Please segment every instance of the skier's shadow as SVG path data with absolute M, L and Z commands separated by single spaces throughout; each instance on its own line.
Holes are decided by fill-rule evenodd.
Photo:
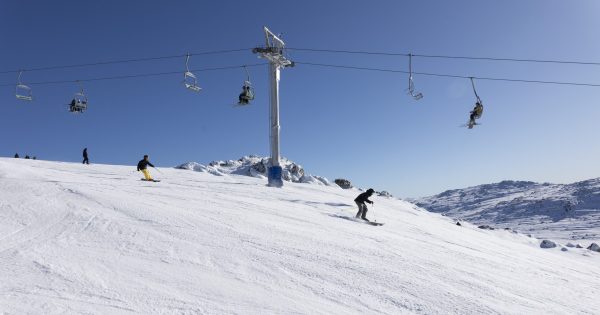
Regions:
M 343 219 L 355 222 L 358 220 L 354 217 L 346 216 L 345 215 L 333 214 L 326 214 L 329 216 L 335 218 Z
M 333 207 L 349 207 L 352 205 L 343 203 L 327 202 L 319 202 L 302 200 L 295 199 L 297 200 L 288 200 L 288 201 L 296 203 L 300 203 L 313 206 L 321 205 L 325 205 Z

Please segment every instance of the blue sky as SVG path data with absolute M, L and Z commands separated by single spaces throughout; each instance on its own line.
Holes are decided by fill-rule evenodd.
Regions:
M 407 75 L 396 73 L 382 73 L 301 65 L 283 71 L 281 85 L 281 151 L 284 156 L 303 165 L 309 173 L 334 178 L 349 178 L 355 185 L 389 191 L 402 198 L 429 195 L 449 189 L 509 179 L 549 182 L 568 182 L 600 176 L 597 117 L 600 88 L 485 81 L 475 81 L 485 107 L 480 126 L 471 131 L 461 127 L 475 103 L 469 80 L 415 76 L 416 89 L 426 96 L 417 102 L 406 95 Z M 0 6 L 0 72 L 26 68 L 172 55 L 226 49 L 249 48 L 263 44 L 263 24 L 282 34 L 289 47 L 467 56 L 600 61 L 600 44 L 597 40 L 599 1 L 522 1 L 260 1 L 1 1 Z M 240 69 L 196 73 L 204 90 L 199 95 L 182 88 L 181 75 L 85 82 L 91 108 L 81 116 L 68 113 L 65 107 L 79 87 L 74 83 L 32 86 L 35 102 L 27 103 L 14 99 L 14 87 L 0 87 L 0 156 L 31 154 L 47 160 L 79 161 L 83 147 L 88 147 L 92 163 L 134 164 L 146 153 L 157 166 L 173 166 L 184 162 L 235 159 L 247 154 L 269 155 L 267 67 L 251 67 L 250 72 L 257 96 L 252 107 L 232 108 L 246 74 Z M 564 65 L 413 58 L 414 71 L 479 76 L 599 83 L 599 66 Z M 23 73 L 25 83 L 184 70 L 184 58 L 157 61 Z M 290 51 L 290 57 L 297 62 L 313 62 L 407 70 L 407 58 Z M 249 51 L 191 58 L 191 68 L 206 68 L 262 62 Z M 16 73 L 2 73 L 0 84 L 13 84 Z

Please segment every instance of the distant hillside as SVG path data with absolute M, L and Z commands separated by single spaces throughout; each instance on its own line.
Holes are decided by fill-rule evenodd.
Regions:
M 430 211 L 440 213 L 454 218 L 468 221 L 477 224 L 483 224 L 503 228 L 508 227 L 522 232 L 535 234 L 540 237 L 579 240 L 577 239 L 596 240 L 600 239 L 600 178 L 565 185 L 561 184 L 538 183 L 523 181 L 506 181 L 461 189 L 449 190 L 437 195 L 414 200 L 416 204 Z

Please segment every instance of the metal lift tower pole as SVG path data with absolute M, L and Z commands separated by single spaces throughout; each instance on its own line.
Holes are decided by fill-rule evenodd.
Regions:
M 258 53 L 260 57 L 270 60 L 269 71 L 271 83 L 270 86 L 270 136 L 271 158 L 271 165 L 268 170 L 268 185 L 274 187 L 283 187 L 282 172 L 282 168 L 280 164 L 280 134 L 279 111 L 279 88 L 280 72 L 281 68 L 294 66 L 293 62 L 289 61 L 283 54 L 285 43 L 277 36 L 266 27 L 264 27 L 266 39 L 266 47 L 258 47 L 253 49 L 253 53 Z

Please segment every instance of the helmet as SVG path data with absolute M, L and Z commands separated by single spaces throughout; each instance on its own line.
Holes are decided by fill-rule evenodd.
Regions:
M 370 188 L 366 191 L 369 193 L 374 193 L 374 189 Z

